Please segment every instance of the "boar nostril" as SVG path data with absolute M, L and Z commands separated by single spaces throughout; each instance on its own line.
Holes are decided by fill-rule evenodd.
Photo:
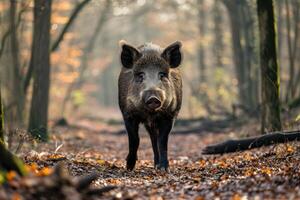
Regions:
M 150 108 L 152 109 L 156 109 L 160 107 L 161 106 L 161 102 L 158 98 L 151 96 L 153 97 L 148 98 L 147 102 L 146 100 L 146 105 Z

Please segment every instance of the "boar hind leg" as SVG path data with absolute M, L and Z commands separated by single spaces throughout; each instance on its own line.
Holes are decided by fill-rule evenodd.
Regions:
M 126 166 L 128 170 L 133 170 L 135 166 L 137 158 L 137 152 L 139 145 L 139 134 L 138 136 L 139 123 L 137 120 L 131 119 L 125 119 L 125 126 L 128 134 L 129 148 L 129 152 L 127 158 L 127 166 Z
M 158 143 L 158 138 L 157 140 L 158 135 L 158 131 L 155 127 L 151 127 L 147 125 L 145 125 L 145 127 L 148 132 L 150 136 L 153 150 L 154 156 L 154 164 L 155 168 L 157 168 L 159 164 L 159 160 Z
M 169 163 L 168 160 L 168 137 L 171 130 L 173 126 L 174 122 L 174 120 L 172 119 L 161 119 L 163 120 L 159 120 L 158 125 L 159 132 L 158 137 L 158 142 L 159 158 L 159 164 L 158 168 L 162 170 L 168 170 Z

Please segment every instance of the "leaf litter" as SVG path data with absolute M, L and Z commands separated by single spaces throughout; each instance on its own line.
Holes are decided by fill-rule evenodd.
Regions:
M 47 199 L 49 193 L 55 189 L 57 194 L 48 199 L 160 199 L 231 199 L 235 200 L 246 199 L 300 199 L 300 144 L 296 142 L 287 144 L 275 145 L 248 151 L 222 155 L 208 156 L 201 155 L 201 151 L 207 144 L 220 141 L 229 134 L 225 132 L 217 134 L 212 133 L 198 134 L 170 134 L 169 151 L 170 169 L 169 173 L 158 171 L 153 168 L 151 141 L 146 133 L 142 133 L 136 169 L 132 171 L 125 170 L 125 159 L 128 151 L 127 134 L 121 134 L 63 127 L 53 129 L 48 143 L 24 144 L 21 155 L 31 173 L 26 177 L 22 178 L 13 172 L 7 172 L 6 182 L 0 188 L 0 199 L 30 199 L 34 197 L 43 197 Z M 86 182 L 82 191 L 78 190 L 80 180 Z M 59 172 L 67 169 L 69 173 Z

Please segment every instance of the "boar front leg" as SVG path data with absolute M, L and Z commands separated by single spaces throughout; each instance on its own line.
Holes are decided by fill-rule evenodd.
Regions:
M 137 120 L 133 119 L 125 119 L 125 126 L 127 131 L 129 144 L 129 152 L 127 158 L 127 170 L 133 170 L 135 166 L 137 158 L 137 152 L 139 145 L 139 134 L 138 136 L 139 123 Z
M 158 132 L 157 128 L 153 126 L 145 125 L 145 127 L 149 134 L 151 139 L 152 147 L 154 155 L 154 164 L 155 168 L 158 168 L 159 164 L 159 158 L 158 145 L 158 141 L 157 136 L 158 138 Z
M 172 119 L 162 119 L 158 121 L 158 128 L 159 132 L 158 139 L 159 160 L 159 164 L 158 168 L 162 170 L 168 171 L 169 162 L 168 161 L 168 137 L 171 130 L 173 126 L 174 122 L 174 120 Z

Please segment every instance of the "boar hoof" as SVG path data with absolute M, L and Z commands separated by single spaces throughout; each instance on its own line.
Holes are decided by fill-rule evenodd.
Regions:
M 167 168 L 162 167 L 158 169 L 160 172 L 165 173 L 169 173 L 170 172 L 168 168 Z
M 135 157 L 129 157 L 128 155 L 127 161 L 127 165 L 126 166 L 127 170 L 131 170 L 130 171 L 134 169 L 136 162 L 137 158 Z
M 157 165 L 156 164 L 155 169 L 161 172 L 165 172 L 168 173 L 169 171 L 169 170 L 167 166 L 163 166 Z

